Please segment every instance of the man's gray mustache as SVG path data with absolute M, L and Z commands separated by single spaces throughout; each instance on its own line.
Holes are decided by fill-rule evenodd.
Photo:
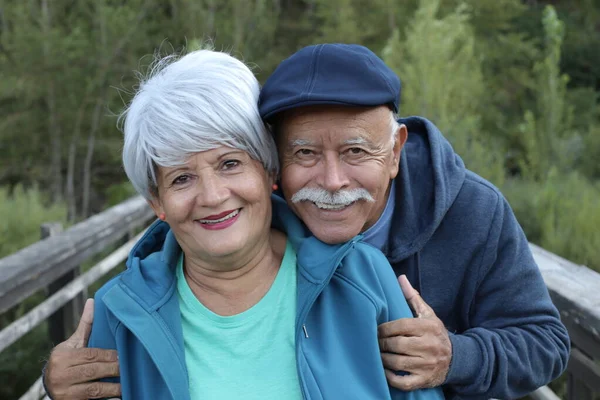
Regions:
M 359 200 L 364 200 L 368 202 L 374 202 L 375 200 L 367 190 L 363 188 L 359 188 L 346 190 L 340 190 L 332 193 L 326 190 L 317 188 L 302 188 L 291 197 L 292 203 L 297 203 L 303 201 L 309 201 L 315 203 L 321 203 L 333 205 L 348 205 Z

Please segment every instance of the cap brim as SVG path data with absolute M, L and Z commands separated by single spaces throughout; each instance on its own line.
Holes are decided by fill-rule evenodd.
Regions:
M 328 100 L 311 100 L 307 101 L 300 101 L 284 105 L 277 108 L 269 112 L 262 117 L 264 121 L 268 123 L 272 123 L 273 118 L 278 114 L 291 109 L 315 105 L 338 105 L 350 107 L 375 107 L 383 105 L 387 105 L 391 109 L 393 108 L 388 104 L 356 104 L 356 102 L 348 102 Z

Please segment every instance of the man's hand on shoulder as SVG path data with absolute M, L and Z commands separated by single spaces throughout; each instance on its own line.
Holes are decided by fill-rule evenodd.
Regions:
M 417 318 L 405 318 L 381 324 L 378 328 L 380 350 L 387 379 L 390 385 L 402 390 L 409 391 L 440 386 L 445 380 L 449 370 L 452 354 L 452 347 L 448 333 L 443 323 L 415 289 L 410 284 L 403 274 L 399 279 L 405 297 Z M 394 371 L 403 371 L 409 373 L 408 375 L 397 375 Z
M 77 329 L 70 338 L 56 346 L 51 353 L 47 363 L 44 378 L 44 383 L 50 397 L 55 400 L 76 400 L 94 398 L 102 398 L 117 397 L 121 395 L 120 384 L 96 381 L 102 378 L 119 376 L 119 367 L 117 354 L 116 350 L 109 350 L 86 347 L 91 331 L 93 316 L 94 304 L 92 299 L 88 299 L 85 305 L 83 313 Z

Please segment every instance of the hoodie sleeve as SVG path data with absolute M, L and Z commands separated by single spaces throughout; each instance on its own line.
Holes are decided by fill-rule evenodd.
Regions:
M 479 272 L 477 290 L 470 312 L 469 320 L 471 328 L 459 334 L 450 334 L 453 350 L 452 362 L 445 384 L 453 392 L 463 399 L 519 398 L 558 377 L 566 369 L 570 348 L 570 342 L 566 328 L 560 321 L 558 312 L 551 300 L 546 286 L 531 253 L 525 236 L 506 200 L 500 195 L 500 200 L 496 208 Z

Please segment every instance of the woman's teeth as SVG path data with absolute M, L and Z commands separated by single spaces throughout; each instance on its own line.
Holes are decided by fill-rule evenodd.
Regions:
M 240 211 L 238 208 L 237 210 L 235 210 L 229 214 L 219 219 L 214 220 L 200 219 L 200 223 L 205 224 L 215 224 L 223 222 L 234 217 L 238 215 Z

